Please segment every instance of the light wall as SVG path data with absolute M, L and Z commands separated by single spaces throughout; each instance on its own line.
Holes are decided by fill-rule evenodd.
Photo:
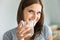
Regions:
M 50 19 L 47 20 L 50 20 L 50 24 L 60 24 L 60 0 L 43 0 L 44 3 L 44 6 L 45 6 L 44 10 L 46 10 L 45 13 L 47 15 L 47 17 L 50 17 Z M 46 21 L 48 21 L 46 20 Z M 48 15 L 47 14 L 48 14 Z
M 0 0 L 0 40 L 2 40 L 3 36 L 3 34 L 7 31 L 16 27 L 17 27 L 17 20 L 16 22 L 17 11 L 20 0 Z

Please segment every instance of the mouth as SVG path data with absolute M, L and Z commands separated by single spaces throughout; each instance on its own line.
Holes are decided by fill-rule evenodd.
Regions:
M 29 21 L 37 22 L 37 20 L 33 19 L 29 19 Z
M 29 19 L 29 23 L 32 23 L 33 26 L 35 26 L 37 22 L 33 19 Z

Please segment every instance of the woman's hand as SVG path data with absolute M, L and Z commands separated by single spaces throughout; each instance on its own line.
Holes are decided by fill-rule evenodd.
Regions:
M 20 23 L 17 28 L 16 33 L 17 31 L 17 36 L 18 40 L 29 40 L 29 39 L 32 35 L 32 28 L 25 26 L 23 28 L 21 23 Z

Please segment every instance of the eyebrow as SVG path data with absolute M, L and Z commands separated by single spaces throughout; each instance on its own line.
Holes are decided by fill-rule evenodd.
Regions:
M 31 9 L 29 10 L 34 12 L 34 10 Z M 41 13 L 41 11 L 38 11 L 38 13 Z
M 29 10 L 29 11 L 33 11 L 34 12 L 33 10 Z

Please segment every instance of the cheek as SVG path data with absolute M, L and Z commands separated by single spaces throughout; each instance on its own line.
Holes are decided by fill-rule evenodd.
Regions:
M 28 18 L 32 18 L 33 15 L 32 14 L 28 12 L 27 15 Z
M 24 20 L 29 20 L 30 17 L 31 19 L 31 15 L 27 12 L 25 12 L 24 15 Z
M 38 21 L 40 19 L 41 15 L 38 15 L 36 20 Z
M 28 16 L 25 12 L 24 17 L 25 20 L 26 18 L 27 20 Z
M 38 15 L 38 19 L 40 19 L 41 15 L 42 14 Z

